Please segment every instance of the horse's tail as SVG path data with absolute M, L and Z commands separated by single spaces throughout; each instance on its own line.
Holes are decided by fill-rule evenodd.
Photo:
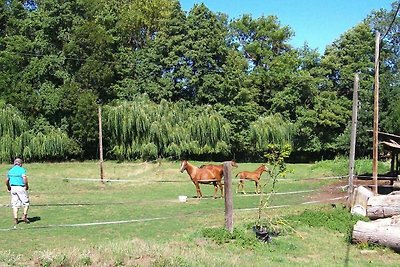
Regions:
M 242 173 L 240 172 L 236 174 L 235 177 L 235 178 L 238 177 L 239 173 L 240 174 Z

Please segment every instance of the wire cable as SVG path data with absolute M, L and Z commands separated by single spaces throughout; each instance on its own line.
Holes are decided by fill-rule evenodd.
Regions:
M 393 25 L 395 21 L 399 11 L 400 7 L 400 1 L 399 1 L 396 11 L 390 24 L 387 30 L 381 39 L 382 40 L 384 39 L 389 32 Z

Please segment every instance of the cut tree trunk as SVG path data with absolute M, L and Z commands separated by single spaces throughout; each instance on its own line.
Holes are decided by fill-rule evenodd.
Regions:
M 372 196 L 368 198 L 367 207 L 367 216 L 371 219 L 386 218 L 391 217 L 396 215 L 400 215 L 400 195 L 398 194 L 390 194 L 388 195 L 382 195 Z
M 371 190 L 370 190 L 363 186 L 358 186 L 358 187 L 354 189 L 354 194 L 353 192 L 354 200 L 352 206 L 351 213 L 353 214 L 357 214 L 362 216 L 366 216 L 367 212 L 367 203 L 369 198 L 375 195 L 374 194 Z
M 352 241 L 355 243 L 366 243 L 382 245 L 393 249 L 396 251 L 400 251 L 400 216 L 394 216 L 391 218 L 380 219 L 368 222 L 360 221 L 357 222 L 353 229 L 352 236 Z

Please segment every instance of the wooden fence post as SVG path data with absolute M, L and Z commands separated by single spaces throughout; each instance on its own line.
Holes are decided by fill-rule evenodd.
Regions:
M 376 195 L 378 192 L 378 141 L 379 119 L 379 64 L 380 41 L 380 34 L 377 30 L 376 34 L 375 47 L 375 65 L 374 88 L 374 109 L 373 132 L 373 158 L 372 175 L 374 184 L 373 188 Z
M 232 165 L 231 161 L 227 161 L 223 163 L 224 167 L 224 186 L 225 208 L 225 229 L 232 233 L 233 231 L 233 203 L 232 182 L 232 175 L 231 171 Z
M 99 126 L 98 124 L 99 130 L 99 153 L 100 161 L 99 159 L 100 169 L 100 179 L 103 184 L 104 182 L 104 178 L 103 161 L 103 152 L 102 135 L 102 118 L 101 105 L 99 105 L 98 108 L 98 120 Z
M 357 72 L 354 77 L 353 96 L 352 120 L 351 129 L 350 153 L 349 158 L 349 167 L 348 192 L 348 196 L 347 205 L 350 210 L 352 208 L 354 185 L 353 179 L 354 177 L 355 152 L 356 139 L 358 116 L 358 96 L 359 80 L 359 76 Z

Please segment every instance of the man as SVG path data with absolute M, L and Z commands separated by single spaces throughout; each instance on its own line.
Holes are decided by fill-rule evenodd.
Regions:
M 18 216 L 18 209 L 23 207 L 23 214 L 22 219 L 25 223 L 29 223 L 27 215 L 29 208 L 29 196 L 27 192 L 29 188 L 28 183 L 28 179 L 26 175 L 26 170 L 22 167 L 23 161 L 19 158 L 14 159 L 14 166 L 9 170 L 7 174 L 6 185 L 8 190 L 11 194 L 11 204 L 13 211 L 14 223 L 14 227 L 19 223 Z

